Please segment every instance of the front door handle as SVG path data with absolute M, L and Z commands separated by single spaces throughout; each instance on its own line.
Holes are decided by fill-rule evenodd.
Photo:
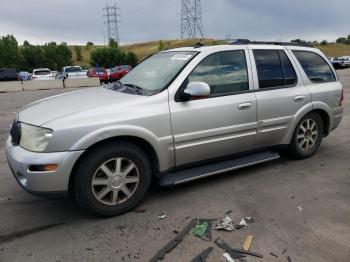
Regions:
M 238 105 L 238 110 L 246 110 L 251 109 L 252 104 L 250 103 L 243 103 Z
M 302 95 L 301 95 L 294 97 L 294 99 L 295 102 L 300 102 L 305 100 L 306 96 Z

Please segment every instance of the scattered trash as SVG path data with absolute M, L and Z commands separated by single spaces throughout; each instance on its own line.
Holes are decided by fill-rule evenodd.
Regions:
M 245 240 L 244 244 L 243 245 L 243 250 L 247 251 L 249 250 L 252 243 L 253 239 L 254 236 L 252 235 L 248 235 Z
M 239 223 L 238 225 L 244 227 L 242 228 L 247 228 L 248 226 L 246 221 L 244 217 L 243 217 Z
M 214 229 L 219 230 L 224 230 L 231 231 L 235 230 L 235 226 L 230 216 L 226 215 L 223 219 L 219 219 L 217 224 Z
M 205 262 L 206 260 L 206 259 L 213 250 L 213 247 L 210 247 L 208 248 L 203 251 L 198 255 L 191 260 L 191 262 Z
M 162 212 L 164 213 L 159 214 L 158 218 L 161 219 L 165 219 L 167 217 L 166 213 Z
M 274 257 L 278 258 L 278 255 L 277 255 L 272 252 L 269 253 L 269 254 Z
M 290 256 L 288 256 L 287 259 L 288 262 L 292 262 L 292 260 Z
M 242 255 L 240 256 L 245 257 L 244 255 L 248 255 L 257 257 L 262 258 L 264 256 L 259 253 L 251 251 L 239 249 L 240 248 L 233 248 L 226 243 L 223 239 L 219 238 L 215 240 L 215 242 L 219 247 L 223 249 L 230 254 L 231 258 L 235 259 L 242 258 L 240 257 L 236 257 L 238 256 L 237 254 Z
M 228 262 L 235 262 L 234 259 L 232 259 L 229 253 L 224 253 L 223 255 L 226 259 Z
M 165 254 L 170 252 L 173 249 L 181 242 L 184 237 L 196 224 L 196 220 L 191 220 L 189 224 L 185 227 L 176 235 L 174 239 L 173 239 L 169 242 L 160 250 L 150 259 L 150 262 L 155 262 L 159 260 L 164 258 Z
M 254 218 L 250 217 L 244 217 L 245 221 L 248 223 L 254 223 L 255 222 Z
M 180 233 L 176 230 L 173 230 L 174 235 L 175 234 L 176 234 Z
M 208 222 L 206 221 L 198 221 L 194 228 L 193 227 L 192 234 L 195 236 L 202 238 L 205 234 L 207 230 L 208 226 Z
M 138 213 L 142 213 L 146 212 L 147 209 L 145 208 L 135 208 L 133 211 L 133 212 Z
M 285 254 L 287 250 L 287 248 L 285 248 L 282 252 L 282 254 Z
M 228 215 L 232 213 L 233 211 L 234 210 L 229 210 L 224 214 Z
M 304 209 L 300 206 L 298 206 L 297 209 L 298 209 L 300 213 L 301 215 L 301 213 L 303 210 Z

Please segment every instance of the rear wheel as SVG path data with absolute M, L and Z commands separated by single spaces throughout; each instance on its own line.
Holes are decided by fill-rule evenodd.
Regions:
M 293 157 L 299 159 L 307 158 L 312 156 L 316 152 L 320 145 L 322 141 L 324 132 L 324 124 L 322 119 L 319 114 L 315 113 L 309 113 L 301 119 L 296 128 L 293 135 L 291 143 L 288 150 L 289 154 Z
M 76 200 L 84 210 L 102 216 L 111 216 L 123 213 L 128 211 L 135 207 L 143 198 L 148 191 L 151 181 L 151 168 L 147 157 L 143 151 L 133 144 L 124 142 L 119 142 L 99 147 L 88 153 L 80 163 L 76 171 L 75 176 L 74 191 Z

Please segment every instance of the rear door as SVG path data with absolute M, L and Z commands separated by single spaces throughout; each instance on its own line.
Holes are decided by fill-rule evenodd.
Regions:
M 233 50 L 210 54 L 201 61 L 188 76 L 180 88 L 181 89 L 186 87 L 188 83 L 195 81 L 205 82 L 211 87 L 211 95 L 207 98 L 188 101 L 182 101 L 176 98 L 169 101 L 175 149 L 175 161 L 177 166 L 251 150 L 256 133 L 256 100 L 255 95 L 252 89 L 252 84 L 251 74 L 248 69 L 247 51 L 243 50 Z
M 252 60 L 255 81 L 258 83 L 256 91 L 257 105 L 257 121 L 258 125 L 257 142 L 254 148 L 261 148 L 281 144 L 286 135 L 297 112 L 303 107 L 311 103 L 311 97 L 309 92 L 302 82 L 302 79 L 292 59 L 283 47 L 271 49 L 267 49 L 256 47 L 249 51 L 253 61 Z

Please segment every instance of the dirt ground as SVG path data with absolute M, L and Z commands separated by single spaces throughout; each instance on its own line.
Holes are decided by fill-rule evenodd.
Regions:
M 293 261 L 345 261 L 349 261 L 350 253 L 350 98 L 350 70 L 337 71 L 345 87 L 345 104 L 344 117 L 340 127 L 324 140 L 318 153 L 311 159 L 296 161 L 284 158 L 268 163 L 182 185 L 171 189 L 154 186 L 140 207 L 147 209 L 144 213 L 131 212 L 114 218 L 100 219 L 88 216 L 80 211 L 73 201 L 67 198 L 49 200 L 32 196 L 26 193 L 18 186 L 7 165 L 4 152 L 4 144 L 14 112 L 24 105 L 40 98 L 71 90 L 40 91 L 0 94 L 0 261 L 24 261 L 28 262 L 55 261 L 147 261 L 165 244 L 175 236 L 174 230 L 180 231 L 192 218 L 217 218 L 222 216 L 228 211 L 235 222 L 239 222 L 242 216 L 252 216 L 255 221 L 247 229 L 231 232 L 213 231 L 213 241 L 217 236 L 222 238 L 235 247 L 241 247 L 247 235 L 255 235 L 250 249 L 264 254 L 263 260 L 247 256 L 247 261 L 287 261 L 288 255 Z M 210 246 L 215 248 L 206 261 L 224 261 L 223 252 L 212 241 L 208 242 L 188 234 L 184 239 L 173 251 L 166 255 L 164 261 L 189 261 L 203 250 Z M 158 220 L 158 215 L 164 211 L 167 215 L 166 219 Z M 279 257 L 271 256 L 271 252 Z

